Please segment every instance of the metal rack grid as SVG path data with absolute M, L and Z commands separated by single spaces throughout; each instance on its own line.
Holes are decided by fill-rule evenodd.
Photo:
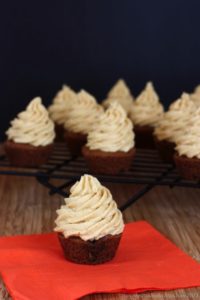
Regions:
M 171 164 L 167 164 L 162 162 L 156 150 L 151 150 L 137 149 L 136 156 L 134 161 L 129 171 L 120 173 L 120 174 L 114 176 L 104 175 L 96 175 L 101 182 L 119 183 L 134 184 L 141 185 L 139 190 L 119 208 L 123 211 L 151 189 L 158 185 L 163 185 L 172 187 L 176 186 L 180 186 L 196 188 L 200 188 L 200 183 L 196 182 L 183 180 L 178 174 L 175 167 Z M 66 188 L 79 179 L 82 174 L 89 173 L 89 171 L 83 157 L 75 157 L 71 156 L 65 144 L 61 143 L 57 143 L 54 148 L 54 151 L 47 164 L 43 165 L 39 169 L 25 168 L 19 168 L 11 166 L 10 165 L 5 155 L 0 155 L 0 174 L 23 176 L 30 176 L 34 177 L 43 185 L 49 189 L 49 194 L 51 195 L 57 193 L 65 197 L 67 196 Z M 59 183 L 55 183 L 55 179 L 59 179 Z

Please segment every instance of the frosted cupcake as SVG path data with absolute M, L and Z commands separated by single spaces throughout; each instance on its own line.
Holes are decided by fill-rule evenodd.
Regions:
M 191 114 L 190 119 L 187 126 L 185 131 L 182 131 L 179 136 L 176 140 L 176 152 L 174 158 L 177 168 L 183 178 L 190 180 L 200 180 L 200 107 L 195 113 Z
M 158 123 L 162 117 L 164 110 L 162 105 L 159 100 L 159 98 L 151 82 L 148 82 L 145 88 L 136 99 L 136 100 L 131 110 L 130 115 L 131 120 L 133 121 L 136 138 L 136 147 L 143 148 L 154 148 L 154 144 L 153 133 L 155 127 Z
M 5 150 L 10 161 L 12 165 L 24 167 L 35 167 L 40 165 L 46 163 L 52 151 L 53 147 L 53 142 L 55 137 L 54 124 L 52 120 L 49 117 L 48 111 L 46 109 L 42 104 L 41 98 L 37 97 L 32 100 L 27 107 L 26 110 L 18 114 L 16 118 L 12 122 L 11 120 L 11 125 L 6 134 L 8 138 L 5 144 Z
M 95 98 L 84 90 L 81 90 L 77 95 L 77 100 L 71 109 L 67 119 L 64 125 L 65 131 L 65 139 L 72 155 L 77 155 L 81 154 L 81 150 L 82 146 L 86 143 L 87 137 L 88 132 L 91 130 L 94 125 L 98 120 L 99 115 L 103 112 L 103 108 L 99 105 L 97 103 Z
M 110 104 L 117 101 L 123 107 L 128 114 L 133 104 L 134 97 L 133 96 L 125 81 L 123 79 L 119 79 L 109 92 L 107 96 L 107 99 L 102 102 L 104 103 L 102 103 L 105 108 L 108 108 Z
M 90 170 L 93 173 L 112 174 L 116 174 L 122 171 L 129 169 L 133 160 L 135 154 L 134 141 L 134 137 L 133 126 L 131 120 L 127 116 L 125 111 L 120 104 L 116 103 L 110 104 L 109 108 L 102 114 L 98 122 L 90 133 L 88 134 L 87 143 L 82 149 L 83 155 L 87 162 Z
M 200 107 L 200 85 L 199 85 L 193 90 L 195 91 L 191 94 L 190 95 L 191 100 L 192 100 L 197 107 Z
M 53 120 L 55 124 L 56 138 L 57 141 L 61 141 L 63 140 L 64 130 L 64 124 L 68 116 L 70 110 L 72 106 L 75 102 L 77 98 L 77 96 L 75 92 L 69 87 L 65 85 L 64 85 L 60 91 L 58 92 L 53 100 L 53 102 L 48 108 L 51 119 Z
M 118 209 L 115 201 L 114 201 L 110 192 L 106 187 L 102 186 L 96 178 L 89 175 L 84 175 L 77 183 L 72 186 L 69 197 L 65 199 L 65 203 L 57 212 L 56 226 L 55 231 L 59 233 L 59 239 L 63 249 L 66 259 L 76 263 L 85 264 L 100 264 L 111 260 L 115 255 L 120 241 L 124 226 L 122 215 Z
M 158 150 L 162 159 L 166 162 L 172 163 L 174 162 L 173 158 L 176 140 L 180 135 L 181 132 L 185 130 L 193 112 L 194 112 L 196 107 L 192 101 L 191 102 L 190 96 L 186 93 L 181 94 L 181 98 L 173 102 L 170 106 L 168 111 L 164 115 L 158 126 L 156 128 L 154 133 L 155 137 L 155 142 Z

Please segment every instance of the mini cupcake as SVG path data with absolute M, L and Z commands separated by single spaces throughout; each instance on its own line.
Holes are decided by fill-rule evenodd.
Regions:
M 6 132 L 8 139 L 5 143 L 5 150 L 8 157 L 12 165 L 23 167 L 36 167 L 42 164 L 46 163 L 53 149 L 53 143 L 55 136 L 54 125 L 53 121 L 49 117 L 48 110 L 42 105 L 41 98 L 37 97 L 32 100 L 27 107 L 26 110 L 18 114 L 16 118 L 11 122 L 11 126 Z
M 53 102 L 48 108 L 51 119 L 54 121 L 55 125 L 56 137 L 56 141 L 63 141 L 64 129 L 64 124 L 67 118 L 72 105 L 74 104 L 77 98 L 77 96 L 75 92 L 69 87 L 65 85 L 64 85 L 60 91 L 58 92 L 53 100 Z
M 103 101 L 102 105 L 106 108 L 108 108 L 111 102 L 117 102 L 125 109 L 128 114 L 132 106 L 134 98 L 131 92 L 126 83 L 123 79 L 119 79 L 109 92 L 107 96 L 107 99 Z
M 68 260 L 80 264 L 100 264 L 111 260 L 115 255 L 120 241 L 124 226 L 122 215 L 118 209 L 115 201 L 114 201 L 110 192 L 106 187 L 102 186 L 96 178 L 89 175 L 84 175 L 77 183 L 72 186 L 69 198 L 65 198 L 65 203 L 57 212 L 56 226 L 55 231 L 59 233 L 58 236 L 66 258 Z
M 197 107 L 200 107 L 200 85 L 199 85 L 193 90 L 195 91 L 191 94 L 190 95 L 191 100 L 192 100 Z
M 188 180 L 200 180 L 200 108 L 190 116 L 190 120 L 185 131 L 182 131 L 180 135 L 176 141 L 176 152 L 174 156 L 175 163 L 177 168 L 179 172 L 182 177 Z
M 148 82 L 145 88 L 136 99 L 136 100 L 131 110 L 130 115 L 131 120 L 133 121 L 136 138 L 136 147 L 143 148 L 154 148 L 154 144 L 153 133 L 155 127 L 158 123 L 162 117 L 164 110 L 162 105 L 159 101 L 159 98 L 151 82 Z
M 109 108 L 102 114 L 97 124 L 93 129 L 88 135 L 87 144 L 83 147 L 82 151 L 83 155 L 87 162 L 90 170 L 92 173 L 101 174 L 116 174 L 122 171 L 129 169 L 133 160 L 135 154 L 134 141 L 134 137 L 133 126 L 131 120 L 127 116 L 125 111 L 120 104 L 116 102 L 111 104 L 110 104 Z
M 103 112 L 103 108 L 99 105 L 97 103 L 95 98 L 84 90 L 81 90 L 77 95 L 77 100 L 71 109 L 64 125 L 65 129 L 65 139 L 72 155 L 80 155 L 82 146 L 86 143 L 87 139 L 87 135 L 94 125 L 98 120 L 99 115 Z
M 195 110 L 195 105 L 191 100 L 189 95 L 185 93 L 181 94 L 181 98 L 173 102 L 170 106 L 168 111 L 164 115 L 162 119 L 159 123 L 154 132 L 156 146 L 163 161 L 170 163 L 174 162 L 173 155 L 174 157 L 175 144 L 177 139 L 180 135 L 181 132 L 185 130 L 192 114 Z

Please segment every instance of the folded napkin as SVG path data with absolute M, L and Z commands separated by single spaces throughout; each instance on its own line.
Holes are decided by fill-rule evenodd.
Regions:
M 24 236 L 6 237 L 0 238 L 0 272 L 5 284 L 13 299 L 19 300 L 23 300 L 27 299 L 32 300 L 46 299 L 51 300 L 68 300 L 77 299 L 85 295 L 95 293 L 115 293 L 119 292 L 124 293 L 136 293 L 151 290 L 167 290 L 200 286 L 200 267 L 198 263 L 185 254 L 146 222 L 141 221 L 126 225 L 119 249 L 115 258 L 110 262 L 100 265 L 92 266 L 75 264 L 65 260 L 59 243 L 56 234 L 48 234 Z

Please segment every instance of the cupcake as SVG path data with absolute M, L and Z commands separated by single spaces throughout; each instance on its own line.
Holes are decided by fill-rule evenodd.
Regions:
M 180 135 L 181 132 L 185 130 L 193 112 L 194 112 L 196 108 L 194 104 L 191 100 L 189 95 L 186 93 L 181 94 L 181 98 L 173 102 L 170 106 L 168 111 L 164 115 L 162 119 L 159 123 L 154 132 L 155 139 L 155 143 L 161 157 L 165 162 L 170 163 L 174 162 L 173 155 L 174 157 L 175 144 L 177 139 Z
M 72 105 L 75 103 L 77 96 L 75 92 L 69 87 L 65 85 L 64 85 L 60 91 L 58 92 L 53 100 L 53 102 L 48 108 L 51 119 L 54 121 L 55 125 L 56 137 L 56 141 L 63 141 L 64 129 L 64 124 L 67 118 Z
M 192 100 L 197 107 L 200 107 L 200 85 L 199 85 L 193 90 L 195 91 L 191 94 L 190 95 L 191 100 Z
M 23 167 L 36 167 L 42 164 L 46 163 L 52 151 L 53 147 L 53 143 L 55 136 L 54 125 L 53 121 L 49 117 L 48 110 L 42 105 L 41 98 L 37 97 L 32 100 L 27 107 L 26 110 L 18 114 L 16 118 L 11 122 L 11 127 L 7 130 L 6 134 L 8 138 L 5 144 L 5 150 L 8 157 L 12 165 Z
M 107 99 L 103 101 L 102 105 L 107 109 L 110 104 L 110 103 L 118 101 L 117 102 L 123 107 L 128 114 L 132 106 L 134 98 L 130 90 L 127 85 L 123 79 L 119 79 L 109 92 L 107 96 Z
M 95 98 L 87 92 L 82 89 L 77 95 L 77 100 L 71 109 L 64 125 L 65 131 L 64 135 L 69 149 L 72 155 L 80 155 L 82 146 L 86 143 L 87 139 L 87 135 L 94 125 L 98 120 L 99 115 L 103 112 L 103 108 L 99 105 L 97 103 Z
M 87 140 L 87 144 L 83 147 L 82 152 L 91 172 L 98 174 L 116 174 L 122 171 L 129 169 L 133 160 L 135 154 L 134 141 L 134 137 L 133 126 L 131 120 L 127 116 L 125 111 L 120 104 L 116 102 L 110 104 L 109 108 L 102 114 L 93 130 L 89 132 Z
M 174 156 L 175 163 L 177 168 L 179 172 L 182 177 L 188 180 L 200 180 L 200 124 L 200 108 L 190 116 L 190 120 L 185 130 L 181 132 L 179 136 L 176 140 L 176 146 L 175 148 L 176 152 Z
M 144 90 L 140 93 L 132 107 L 130 114 L 130 119 L 133 121 L 136 138 L 135 136 L 136 147 L 143 148 L 154 148 L 154 144 L 153 133 L 155 127 L 163 116 L 163 112 L 164 110 L 162 105 L 159 101 L 159 98 L 151 82 L 148 82 Z
M 56 226 L 55 231 L 58 232 L 58 237 L 64 252 L 65 258 L 70 261 L 80 264 L 100 264 L 111 260 L 115 255 L 120 241 L 124 226 L 122 215 L 118 209 L 115 201 L 114 201 L 110 192 L 106 187 L 102 186 L 98 180 L 94 177 L 89 175 L 83 175 L 80 180 L 71 187 L 69 198 L 65 198 L 65 203 L 57 212 Z

